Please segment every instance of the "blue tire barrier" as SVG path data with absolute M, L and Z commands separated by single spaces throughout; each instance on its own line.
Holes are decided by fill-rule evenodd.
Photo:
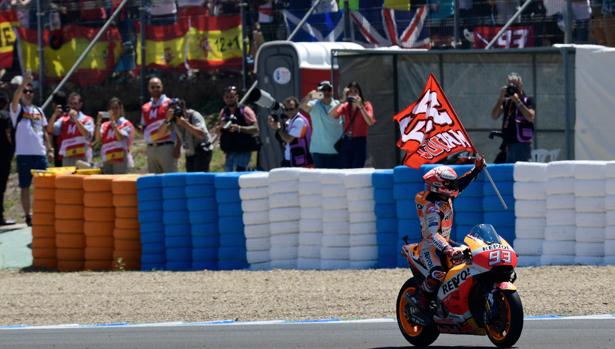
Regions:
M 163 205 L 162 200 L 150 201 L 138 201 L 138 210 L 141 211 L 159 211 L 163 209 Z
M 188 211 L 182 211 L 163 212 L 162 217 L 163 215 L 163 221 L 165 225 L 182 224 L 188 224 L 189 222 L 189 216 Z
M 189 211 L 189 220 L 192 225 L 196 225 L 207 224 L 217 223 L 218 219 L 218 215 L 217 212 L 209 211 Z
M 511 209 L 507 211 L 499 211 L 501 212 L 496 211 L 484 212 L 484 223 L 500 226 L 513 227 L 515 226 L 515 213 Z
M 189 198 L 187 200 L 187 206 L 190 211 L 194 211 L 213 210 L 217 211 L 217 203 L 215 197 L 211 197 Z
M 233 246 L 241 247 L 245 247 L 246 243 L 245 241 L 245 237 L 243 233 L 227 233 L 225 234 L 220 234 L 219 238 L 219 242 L 220 246 L 228 247 Z
M 163 197 L 162 196 L 162 190 L 159 188 L 147 188 L 145 189 L 140 189 L 137 191 L 138 205 L 142 202 L 149 201 L 161 201 Z
M 394 183 L 393 170 L 377 170 L 372 173 L 372 184 L 373 188 L 380 189 L 387 188 L 392 188 Z
M 166 238 L 165 236 L 165 246 L 167 251 L 170 249 L 188 248 L 192 249 L 192 238 L 189 236 L 177 236 L 171 237 L 167 236 Z
M 234 172 L 226 172 L 228 173 L 223 173 L 215 175 L 214 183 L 216 189 L 239 189 L 239 177 L 244 173 Z
M 201 186 L 186 186 L 185 188 L 185 192 L 186 198 L 207 198 L 211 197 L 211 198 L 215 197 L 215 193 L 216 191 L 213 185 L 205 185 L 205 184 Z
M 192 248 L 195 249 L 200 248 L 198 249 L 205 248 L 214 248 L 217 250 L 220 244 L 219 242 L 219 238 L 216 234 L 211 236 L 192 236 Z
M 414 200 L 398 200 L 396 207 L 396 215 L 399 219 L 403 218 L 408 219 L 418 219 L 418 214 L 416 208 L 416 204 Z
M 474 226 L 475 225 L 456 225 L 455 228 L 455 233 L 453 236 L 451 233 L 451 237 L 455 242 L 462 243 L 463 243 L 465 237 L 470 231 Z
M 186 177 L 185 179 L 186 185 L 190 186 L 199 185 L 197 186 L 206 185 L 213 186 L 214 184 L 216 174 L 214 173 L 191 172 L 193 173 L 185 173 Z
M 393 169 L 394 175 L 394 183 L 422 183 L 423 181 L 422 177 L 423 175 L 422 171 L 405 166 L 397 166 Z
M 218 270 L 218 262 L 216 261 L 193 261 L 192 264 L 192 270 Z
M 162 187 L 162 183 L 161 176 L 153 175 L 148 175 L 146 176 L 142 176 L 137 179 L 136 186 L 138 190 L 140 190 L 148 188 L 157 188 Z
M 516 237 L 515 228 L 514 226 L 510 227 L 511 226 L 500 226 L 496 224 L 495 226 L 496 230 L 501 237 L 505 239 L 508 243 L 512 245 Z
M 182 172 L 178 172 L 176 173 L 168 173 L 161 176 L 162 186 L 165 187 L 185 187 L 186 183 L 186 174 Z
M 475 180 L 471 182 L 465 190 L 460 193 L 459 197 L 460 198 L 458 199 L 471 197 L 480 198 L 483 196 L 483 183 L 476 179 Z
M 454 200 L 454 210 L 457 212 L 483 212 L 483 197 L 460 197 Z
M 441 164 L 423 164 L 425 165 L 421 165 L 420 172 L 422 177 L 424 175 L 432 169 L 436 167 L 443 165 Z M 455 169 L 453 166 L 449 165 L 448 166 L 453 168 L 455 171 Z M 454 172 L 458 173 L 457 171 Z
M 193 262 L 196 261 L 216 261 L 218 257 L 218 248 L 211 247 L 209 248 L 193 248 L 192 253 L 192 258 Z
M 456 214 L 454 219 L 456 224 L 459 225 L 471 225 L 473 226 L 477 224 L 483 223 L 483 213 L 481 212 L 461 212 L 463 213 Z
M 396 257 L 397 267 L 402 268 L 408 268 L 409 264 L 405 256 L 404 257 L 401 253 L 404 242 L 400 240 L 397 244 L 396 249 L 397 252 Z M 411 244 L 414 241 L 410 241 Z
M 162 217 L 163 213 L 163 211 L 139 211 L 138 216 L 138 220 L 140 224 L 145 224 L 155 222 L 159 222 L 161 221 L 160 217 Z
M 141 248 L 141 254 L 144 255 L 165 255 L 166 248 L 165 247 L 164 243 L 142 243 Z
M 221 246 L 218 250 L 218 259 L 220 262 L 225 261 L 246 261 L 246 252 L 245 248 L 229 247 Z
M 164 199 L 163 202 L 163 209 L 165 212 L 176 211 L 183 211 L 187 210 L 187 204 L 186 199 Z
M 142 254 L 141 257 L 141 263 L 144 264 L 160 264 L 164 265 L 166 263 L 166 259 L 165 254 Z
M 393 195 L 396 200 L 409 200 L 414 201 L 417 193 L 421 191 L 425 190 L 425 185 L 421 183 L 407 183 L 403 184 L 397 184 L 394 186 Z
M 377 219 L 376 224 L 376 229 L 378 233 L 384 233 L 397 232 L 398 228 L 398 223 L 397 219 Z
M 192 269 L 192 261 L 183 261 L 179 262 L 167 261 L 166 266 L 166 270 L 173 271 L 191 271 Z
M 502 196 L 513 196 L 514 190 L 514 181 L 499 181 L 495 183 L 498 190 Z M 483 194 L 485 197 L 490 196 L 495 196 L 497 195 L 493 187 L 489 181 L 485 181 L 483 184 Z
M 219 204 L 218 209 L 218 213 L 219 217 L 237 217 L 242 216 L 243 212 L 242 209 L 241 202 L 237 202 L 235 203 L 223 203 Z
M 420 241 L 422 237 L 421 232 L 420 224 L 418 220 L 410 219 L 398 219 L 398 237 L 401 242 L 401 238 L 406 235 L 408 236 L 408 241 L 411 243 Z
M 162 196 L 164 200 L 175 199 L 184 199 L 186 198 L 185 189 L 184 187 L 163 187 L 162 190 Z
M 243 235 L 244 229 L 244 225 L 242 221 L 241 217 L 233 218 L 225 217 L 221 217 L 218 222 L 219 232 L 222 233 L 242 233 Z
M 157 244 L 164 245 L 164 240 L 165 236 L 164 232 L 160 233 L 145 233 L 141 232 L 140 236 L 140 240 L 142 244 Z
M 191 228 L 191 232 L 193 237 L 201 237 L 218 236 L 219 232 L 218 231 L 218 224 L 217 219 L 214 223 L 196 224 L 192 224 Z
M 238 270 L 245 269 L 249 266 L 247 262 L 246 261 L 238 260 L 220 260 L 218 264 L 218 270 Z
M 169 261 L 174 262 L 183 262 L 190 261 L 191 263 L 192 249 L 189 247 L 185 247 L 181 248 L 167 248 L 166 251 L 166 262 L 168 263 Z
M 141 234 L 159 234 L 164 235 L 164 226 L 159 223 L 161 222 L 157 222 L 153 223 L 146 223 L 140 224 L 140 230 Z M 162 211 L 157 211 L 161 213 L 162 215 Z
M 375 216 L 376 214 L 377 219 L 384 219 L 391 218 L 395 219 L 397 215 L 396 214 L 397 207 L 396 204 L 384 204 L 376 203 L 374 210 Z
M 191 225 L 189 224 L 174 224 L 172 225 L 165 225 L 165 237 L 181 237 L 186 236 L 190 237 L 191 235 Z
M 384 189 L 380 188 L 376 188 L 375 190 L 374 188 L 374 201 L 377 203 L 395 203 L 395 200 L 393 188 Z
M 513 181 L 514 164 L 488 164 L 487 169 L 491 175 L 492 179 L 497 183 L 501 181 Z
M 396 244 L 398 240 L 400 240 L 397 230 L 396 231 L 392 232 L 378 232 L 377 235 L 377 241 L 378 245 L 382 244 L 385 245 L 392 244 Z M 395 227 L 397 228 L 397 224 Z
M 239 191 L 238 189 L 217 189 L 216 192 L 216 200 L 218 204 L 227 203 L 232 203 L 241 202 Z
M 505 210 L 497 196 L 484 196 L 482 207 L 485 212 L 496 211 L 501 211 Z M 513 196 L 503 196 L 503 198 L 508 207 L 508 211 L 514 212 L 515 200 Z

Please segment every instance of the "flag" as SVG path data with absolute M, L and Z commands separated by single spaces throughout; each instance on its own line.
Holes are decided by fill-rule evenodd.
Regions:
M 0 11 L 0 69 L 4 69 L 9 68 L 13 65 L 13 54 L 14 44 L 16 40 L 16 36 L 12 26 L 17 23 L 16 22 L 15 12 L 12 10 L 7 10 L 5 11 Z
M 375 7 L 362 9 L 358 11 L 351 11 L 351 16 L 354 29 L 354 39 L 369 45 L 379 47 L 386 47 L 396 45 L 405 48 L 417 48 L 428 47 L 430 43 L 429 31 L 424 25 L 428 15 L 428 9 L 427 5 L 422 5 L 411 11 L 402 11 L 384 7 L 376 8 Z
M 535 34 L 532 26 L 526 26 L 518 25 L 508 27 L 500 37 L 493 45 L 494 48 L 522 48 L 535 46 Z M 488 44 L 497 34 L 501 30 L 502 26 L 478 26 L 473 28 L 473 48 L 484 49 Z
M 161 68 L 174 68 L 183 67 L 186 59 L 185 45 L 186 35 L 189 29 L 187 20 L 168 25 L 150 25 L 146 26 L 146 39 L 145 46 L 146 50 L 145 63 L 146 67 Z M 139 39 L 137 46 L 137 63 L 141 64 L 141 43 Z
M 431 73 L 420 98 L 398 114 L 393 117 L 399 124 L 401 136 L 397 143 L 398 147 L 406 152 L 403 162 L 407 167 L 418 168 L 425 163 L 437 163 L 451 155 L 463 151 L 475 153 L 476 149 L 443 91 L 434 76 Z
M 213 68 L 240 68 L 242 57 L 242 44 L 243 46 L 241 20 L 239 16 L 199 16 L 190 18 L 190 26 L 186 38 L 187 51 L 186 58 L 188 65 L 192 68 L 204 69 Z
M 316 14 L 312 14 L 304 24 L 297 34 L 292 39 L 292 41 L 299 42 L 307 42 L 342 41 L 344 32 L 343 11 L 332 12 Z M 292 33 L 305 15 L 305 11 L 296 11 L 284 10 L 283 12 L 286 25 L 289 33 Z

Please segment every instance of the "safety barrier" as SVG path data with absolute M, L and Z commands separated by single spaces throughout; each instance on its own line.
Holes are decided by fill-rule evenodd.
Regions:
M 389 268 L 408 266 L 400 254 L 403 235 L 411 242 L 421 241 L 421 233 L 414 198 L 424 187 L 422 176 L 434 166 L 430 165 L 417 170 L 400 166 L 390 170 L 314 170 L 283 168 L 265 172 L 237 173 L 184 173 L 139 176 L 90 176 L 64 175 L 34 178 L 33 265 L 62 271 L 123 269 L 160 270 L 301 269 Z M 583 264 L 611 264 L 615 262 L 615 162 L 579 161 L 560 161 L 546 164 L 536 163 L 489 165 L 488 169 L 509 208 L 504 209 L 486 176 L 482 174 L 465 189 L 455 201 L 452 238 L 460 242 L 475 223 L 490 223 L 518 252 L 520 265 Z M 467 165 L 453 165 L 460 176 L 472 168 Z

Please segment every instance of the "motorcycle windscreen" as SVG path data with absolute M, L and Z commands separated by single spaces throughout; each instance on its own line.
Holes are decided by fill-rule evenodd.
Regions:
M 481 240 L 488 244 L 498 243 L 502 243 L 502 239 L 500 238 L 492 224 L 478 224 L 472 228 L 468 236 L 472 236 Z

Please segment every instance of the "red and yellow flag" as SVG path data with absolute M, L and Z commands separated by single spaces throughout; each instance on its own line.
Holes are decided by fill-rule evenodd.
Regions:
M 186 58 L 185 46 L 186 44 L 186 34 L 188 31 L 188 21 L 182 21 L 174 24 L 166 25 L 150 25 L 146 26 L 146 47 L 145 64 L 147 67 L 160 68 L 177 68 L 184 65 Z M 141 44 L 139 39 L 137 46 L 137 62 L 140 67 L 141 57 Z
M 227 68 L 236 68 L 241 67 L 242 51 L 242 30 L 240 16 L 199 16 L 197 17 L 192 17 L 189 31 L 187 37 L 188 43 L 187 57 L 188 63 L 192 68 L 205 69 L 224 67 Z
M 433 74 L 430 74 L 429 78 L 420 98 L 398 114 L 393 117 L 399 124 L 401 136 L 397 143 L 398 147 L 406 152 L 403 163 L 409 167 L 418 168 L 423 164 L 430 163 L 437 163 L 451 155 L 462 151 L 477 152 L 470 138 Z
M 14 44 L 16 40 L 16 36 L 13 27 L 16 23 L 16 18 L 14 10 L 8 10 L 6 11 L 0 11 L 0 68 L 10 68 L 13 63 L 13 52 Z

